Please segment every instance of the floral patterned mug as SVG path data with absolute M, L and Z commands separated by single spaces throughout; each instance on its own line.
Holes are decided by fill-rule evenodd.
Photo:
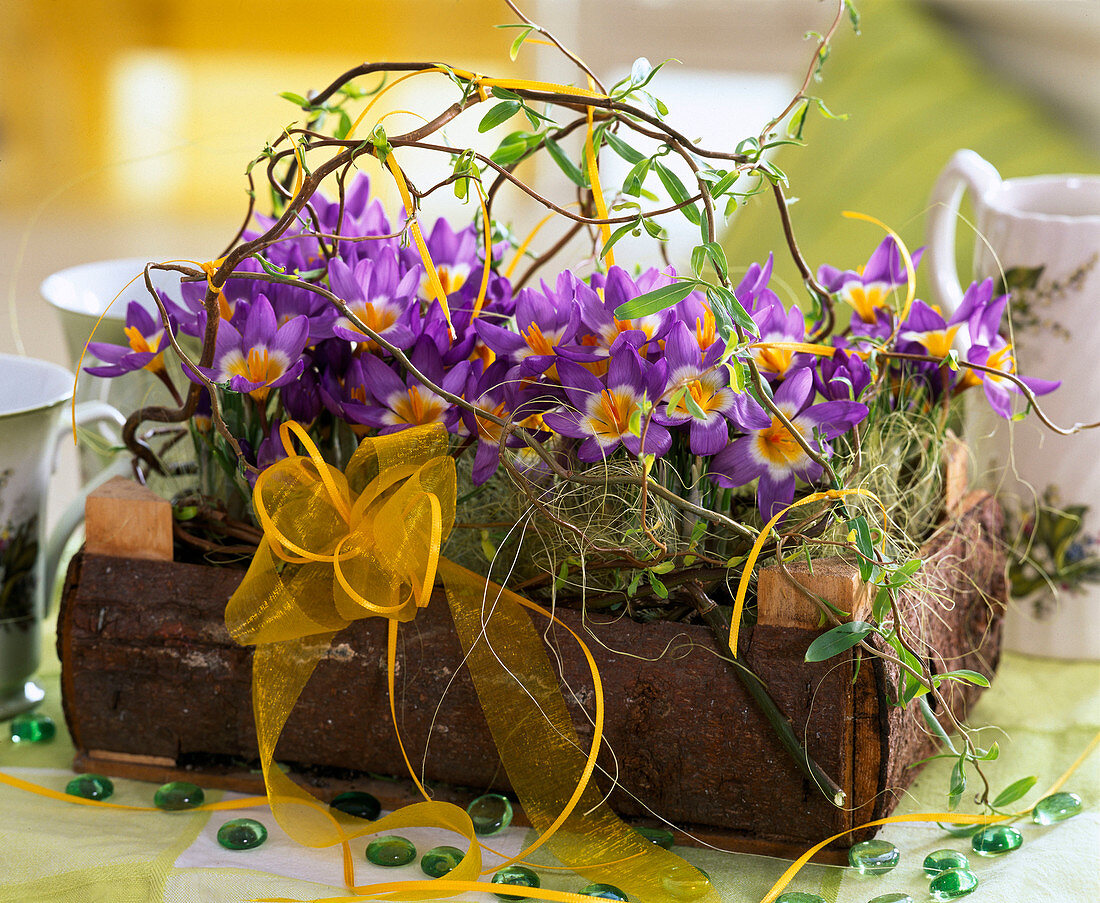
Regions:
M 1006 365 L 1016 358 L 1023 373 L 1062 382 L 1060 390 L 1039 400 L 1043 411 L 1060 427 L 1100 420 L 1100 322 L 1095 314 L 1100 297 L 1100 175 L 1051 175 L 1002 180 L 996 169 L 972 150 L 960 150 L 952 157 L 933 188 L 928 225 L 928 251 L 933 291 L 944 310 L 953 311 L 964 302 L 956 265 L 956 226 L 961 196 L 969 191 L 975 214 L 974 276 L 993 279 L 996 294 L 1009 293 L 1013 344 L 1000 356 Z M 1045 427 L 1033 416 L 1017 423 L 999 421 L 972 404 L 968 412 L 968 437 L 982 483 L 1000 495 L 1014 520 L 1016 544 L 1010 569 L 1013 600 L 1006 623 L 1005 645 L 1017 651 L 1068 658 L 1100 659 L 1100 437 L 1097 429 L 1063 437 Z M 973 337 L 960 333 L 955 342 L 963 360 Z
M 30 680 L 38 666 L 41 627 L 63 547 L 80 520 L 85 492 L 68 507 L 47 542 L 45 530 L 45 498 L 59 437 L 71 427 L 65 414 L 72 396 L 73 375 L 58 365 L 30 358 L 0 354 L 0 719 L 10 717 L 36 704 L 42 697 L 42 691 Z M 117 410 L 102 402 L 89 402 L 76 406 L 77 424 L 108 422 L 119 428 L 124 420 Z

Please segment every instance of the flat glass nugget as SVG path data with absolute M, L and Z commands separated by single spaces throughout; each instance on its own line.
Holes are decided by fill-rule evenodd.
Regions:
M 491 880 L 495 884 L 504 884 L 535 888 L 540 887 L 541 883 L 537 874 L 529 868 L 512 865 L 495 872 Z M 494 892 L 495 896 L 502 900 L 522 900 L 527 898 L 516 895 Z
M 794 891 L 781 894 L 775 901 L 775 903 L 827 903 L 826 899 L 815 893 Z
M 874 897 L 869 903 L 914 903 L 912 897 L 906 893 L 888 893 Z
M 690 900 L 702 896 L 710 888 L 709 875 L 701 869 L 688 865 L 674 865 L 669 871 L 663 874 L 661 880 L 663 888 L 670 894 L 678 899 Z
M 1034 822 L 1043 825 L 1051 825 L 1077 815 L 1082 811 L 1083 805 L 1082 797 L 1073 792 L 1060 792 L 1045 797 L 1037 803 L 1032 811 L 1032 818 Z
M 378 838 L 370 842 L 366 848 L 365 853 L 366 859 L 373 864 L 384 867 L 398 867 L 407 865 L 416 859 L 417 853 L 415 846 L 408 839 L 395 835 L 391 835 Z
M 947 870 L 933 878 L 930 884 L 930 892 L 934 900 L 940 903 L 957 899 L 966 896 L 974 891 L 978 886 L 978 879 L 969 869 L 963 868 Z
M 957 868 L 969 868 L 969 860 L 963 853 L 950 849 L 941 849 L 928 854 L 923 861 L 923 869 L 926 876 L 930 878 L 950 869 Z
M 260 846 L 266 841 L 268 834 L 266 827 L 258 821 L 248 818 L 237 818 L 226 822 L 219 829 L 217 833 L 217 842 L 226 849 L 235 850 L 243 850 L 250 849 Z
M 580 894 L 598 898 L 619 901 L 627 901 L 628 897 L 623 891 L 613 885 L 600 883 L 594 883 L 586 886 L 579 891 Z
M 154 796 L 154 803 L 156 807 L 166 811 L 177 811 L 193 809 L 204 804 L 204 793 L 202 789 L 193 783 L 178 781 L 165 784 L 157 790 Z
M 472 801 L 466 809 L 471 818 L 475 832 L 478 836 L 491 836 L 499 833 L 507 828 L 511 824 L 513 817 L 513 808 L 511 802 L 504 796 L 497 794 L 485 794 Z
M 864 875 L 880 875 L 888 873 L 896 867 L 900 859 L 900 852 L 894 844 L 881 840 L 873 839 L 853 845 L 849 851 L 849 861 L 851 866 Z
M 461 862 L 465 855 L 464 851 L 452 846 L 438 846 L 428 851 L 421 860 L 420 866 L 422 871 L 430 877 L 435 878 L 442 877 L 450 872 Z
M 664 849 L 671 849 L 674 843 L 674 835 L 672 831 L 663 828 L 645 827 L 635 827 L 634 830 L 648 840 Z
M 56 734 L 56 726 L 53 720 L 47 715 L 35 712 L 30 712 L 15 717 L 11 722 L 10 728 L 12 741 L 18 743 L 45 743 L 53 740 Z
M 381 810 L 381 805 L 378 799 L 368 793 L 360 791 L 348 791 L 338 795 L 329 803 L 330 807 L 349 815 L 368 820 L 374 820 L 379 817 Z
M 1015 828 L 1004 825 L 991 825 L 985 827 L 974 835 L 971 840 L 972 848 L 980 855 L 989 857 L 1000 855 L 1018 849 L 1022 843 L 1022 835 Z
M 95 774 L 82 774 L 68 782 L 65 792 L 70 795 L 93 800 L 105 800 L 112 796 L 114 791 L 113 783 L 109 778 Z

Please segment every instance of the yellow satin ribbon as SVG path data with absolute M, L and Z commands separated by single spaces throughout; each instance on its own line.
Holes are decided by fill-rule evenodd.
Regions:
M 343 472 L 325 463 L 304 430 L 292 421 L 279 429 L 288 456 L 263 472 L 257 480 L 252 501 L 265 534 L 246 575 L 226 609 L 228 632 L 239 642 L 257 646 L 253 658 L 253 703 L 261 765 L 273 815 L 289 836 L 310 847 L 343 846 L 346 884 L 359 896 L 416 901 L 459 892 L 501 865 L 486 870 L 468 813 L 451 804 L 431 801 L 413 804 L 370 824 L 335 812 L 291 781 L 273 762 L 279 734 L 306 683 L 338 631 L 360 617 L 387 617 L 390 706 L 396 729 L 394 678 L 399 622 L 411 620 L 430 599 L 437 573 L 444 578 L 447 599 L 483 709 L 512 786 L 540 839 L 508 862 L 519 861 L 544 845 L 566 866 L 593 881 L 612 881 L 640 903 L 667 899 L 666 881 L 692 882 L 695 900 L 717 903 L 718 897 L 704 876 L 677 856 L 652 844 L 619 820 L 590 781 L 602 740 L 603 694 L 598 670 L 590 652 L 576 635 L 592 674 L 596 707 L 593 741 L 587 750 L 578 739 L 542 639 L 527 612 L 533 610 L 568 631 L 550 612 L 440 557 L 438 551 L 455 521 L 455 471 L 442 426 L 416 427 L 391 435 L 365 439 Z M 460 865 L 445 878 L 356 888 L 350 839 L 412 826 L 441 827 L 465 836 L 470 848 Z M 414 780 L 427 800 L 402 745 L 402 752 Z M 294 449 L 293 436 L 308 450 L 303 456 Z

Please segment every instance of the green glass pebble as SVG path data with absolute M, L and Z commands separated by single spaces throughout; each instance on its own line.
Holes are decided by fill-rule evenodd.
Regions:
M 444 846 L 434 847 L 424 855 L 420 864 L 421 870 L 430 877 L 435 878 L 443 877 L 454 869 L 461 862 L 465 855 L 462 850 L 452 846 Z
M 95 774 L 82 774 L 68 782 L 65 792 L 70 795 L 93 800 L 104 800 L 113 795 L 114 789 L 113 783 L 109 778 Z
M 895 845 L 887 841 L 873 839 L 853 845 L 849 851 L 849 861 L 851 866 L 864 875 L 883 875 L 893 870 L 897 865 L 900 859 L 900 852 Z
M 219 829 L 217 833 L 217 841 L 222 847 L 232 850 L 243 850 L 250 849 L 260 846 L 266 841 L 268 834 L 266 827 L 258 821 L 248 818 L 237 818 L 226 822 Z
M 370 842 L 366 848 L 365 855 L 367 860 L 373 864 L 384 867 L 398 867 L 406 865 L 416 860 L 417 852 L 415 846 L 408 840 L 402 837 L 394 835 L 388 835 L 376 839 Z
M 643 827 L 635 827 L 634 830 L 653 843 L 665 849 L 671 849 L 674 843 L 674 835 L 672 831 L 663 828 Z
M 513 808 L 511 802 L 504 796 L 497 794 L 486 794 L 474 800 L 467 808 L 467 813 L 470 815 L 476 835 L 491 836 L 499 833 L 507 828 L 511 824 L 513 816 Z
M 35 712 L 18 715 L 12 721 L 10 727 L 12 741 L 18 743 L 22 742 L 31 743 L 45 743 L 53 740 L 56 734 L 56 726 L 53 720 L 47 715 Z
M 177 781 L 168 783 L 159 788 L 154 795 L 154 803 L 157 808 L 168 811 L 176 811 L 192 809 L 202 805 L 205 797 L 202 789 L 196 785 L 188 782 Z
M 870 903 L 915 903 L 909 894 L 899 892 L 897 893 L 889 893 L 877 896 L 868 902 Z
M 1046 797 L 1039 801 L 1032 811 L 1032 818 L 1034 822 L 1043 825 L 1051 825 L 1077 815 L 1082 811 L 1083 802 L 1080 796 L 1071 792 L 1059 792 Z
M 781 894 L 775 901 L 775 903 L 827 903 L 826 899 L 815 893 L 794 891 Z
M 1003 825 L 991 825 L 983 828 L 972 837 L 971 842 L 974 851 L 983 856 L 995 856 L 1010 852 L 1019 848 L 1022 843 L 1022 837 L 1019 831 L 1012 827 Z
M 492 883 L 537 888 L 541 885 L 538 875 L 530 869 L 522 866 L 509 866 L 496 872 L 491 879 Z M 526 898 L 521 896 L 495 892 L 495 896 L 503 900 L 521 900 Z
M 968 868 L 956 868 L 942 873 L 933 878 L 930 884 L 930 892 L 934 901 L 951 901 L 968 895 L 978 887 L 978 879 Z
M 662 875 L 662 885 L 667 892 L 674 897 L 687 900 L 694 899 L 703 895 L 710 889 L 709 875 L 701 869 L 688 865 L 676 865 Z
M 628 897 L 623 891 L 613 885 L 600 883 L 594 883 L 586 886 L 579 891 L 580 894 L 598 898 L 619 901 L 627 901 Z
M 381 812 L 381 804 L 379 800 L 369 793 L 358 791 L 348 791 L 338 795 L 329 803 L 330 807 L 349 815 L 368 820 L 374 820 L 378 818 Z
M 961 852 L 950 849 L 941 849 L 928 854 L 923 861 L 923 868 L 925 875 L 931 878 L 945 871 L 956 868 L 969 868 L 970 864 L 966 855 Z

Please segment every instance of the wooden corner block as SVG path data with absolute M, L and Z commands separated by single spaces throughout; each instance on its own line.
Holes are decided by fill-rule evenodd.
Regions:
M 838 558 L 814 561 L 812 570 L 803 563 L 793 563 L 786 568 L 792 579 L 809 591 L 825 598 L 833 605 L 852 613 L 856 620 L 869 611 L 869 590 L 854 566 Z M 758 576 L 758 625 L 817 629 L 820 623 L 819 608 L 794 585 L 777 566 L 760 569 Z
M 943 472 L 945 513 L 949 516 L 960 514 L 959 507 L 967 494 L 968 486 L 969 452 L 965 443 L 952 433 L 948 433 L 944 447 Z
M 88 495 L 85 505 L 85 549 L 88 554 L 116 557 L 173 561 L 173 536 L 171 504 L 147 488 L 123 477 L 114 477 Z

